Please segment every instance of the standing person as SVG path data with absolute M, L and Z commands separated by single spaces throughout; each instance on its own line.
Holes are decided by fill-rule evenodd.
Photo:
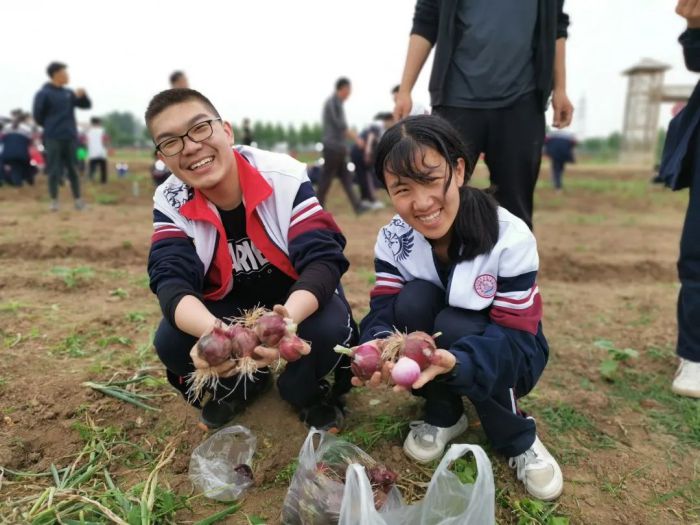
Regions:
M 336 81 L 334 93 L 325 102 L 322 114 L 323 140 L 323 156 L 324 162 L 318 187 L 318 200 L 324 207 L 327 195 L 334 178 L 338 177 L 355 213 L 359 214 L 367 210 L 355 193 L 352 182 L 352 176 L 347 169 L 346 162 L 347 149 L 346 140 L 356 140 L 355 134 L 348 127 L 345 116 L 343 104 L 351 94 L 351 83 L 347 78 L 341 77 Z
M 480 154 L 484 153 L 495 195 L 500 204 L 532 227 L 533 197 L 540 166 L 545 129 L 544 113 L 551 92 L 554 114 L 553 125 L 558 128 L 569 126 L 574 109 L 566 94 L 565 43 L 569 18 L 563 11 L 563 0 L 540 0 L 535 1 L 507 0 L 496 2 L 489 0 L 417 0 L 406 61 L 399 91 L 396 96 L 395 117 L 401 118 L 409 114 L 412 107 L 411 92 L 432 47 L 436 47 L 429 87 L 433 113 L 443 116 L 457 128 L 470 153 L 469 165 L 474 167 Z
M 505 455 L 530 494 L 545 501 L 559 497 L 564 484 L 561 469 L 536 434 L 536 421 L 518 409 L 516 400 L 528 394 L 540 378 L 548 359 L 548 345 L 542 330 L 542 301 L 536 281 L 539 263 L 535 237 L 524 222 L 502 207 L 488 193 L 467 185 L 471 174 L 467 150 L 454 127 L 438 116 L 407 117 L 385 133 L 377 149 L 376 172 L 398 214 L 378 234 L 375 249 L 376 284 L 371 293 L 370 310 L 361 323 L 361 342 L 373 342 L 390 334 L 394 327 L 399 331 L 437 333 L 438 360 L 425 369 L 413 386 L 413 393 L 426 399 L 424 420 L 413 423 L 403 446 L 405 454 L 419 462 L 431 462 L 443 454 L 446 444 L 468 428 L 461 396 L 467 396 L 474 406 L 493 449 Z M 369 384 L 377 385 L 379 372 Z
M 248 146 L 252 145 L 254 140 L 252 131 L 251 126 L 250 119 L 244 118 L 242 125 L 242 144 Z
M 50 80 L 39 90 L 34 99 L 33 112 L 34 120 L 43 127 L 43 137 L 47 161 L 49 195 L 51 199 L 50 210 L 58 211 L 58 186 L 64 171 L 67 173 L 76 209 L 80 210 L 84 208 L 80 190 L 80 182 L 76 169 L 76 145 L 78 136 L 74 108 L 90 109 L 91 103 L 84 89 L 80 88 L 73 91 L 65 87 L 69 81 L 66 63 L 52 62 L 47 66 L 47 73 Z
M 28 115 L 21 110 L 14 110 L 12 114 L 13 119 L 6 129 L 2 139 L 2 162 L 0 162 L 0 179 L 2 176 L 3 172 L 7 183 L 19 187 L 25 182 L 33 186 L 34 180 L 34 176 L 30 160 L 30 148 L 32 141 L 32 135 L 31 128 L 25 123 Z
M 660 176 L 673 191 L 689 187 L 689 202 L 680 241 L 680 256 L 678 262 L 678 271 L 681 284 L 677 307 L 678 329 L 677 352 L 680 362 L 672 386 L 672 391 L 677 394 L 700 399 L 700 226 L 700 128 L 700 83 L 698 83 L 684 109 L 671 120 L 662 156 Z M 681 35 L 678 41 L 682 44 L 687 70 L 700 73 L 700 0 L 678 0 L 675 12 L 687 20 L 687 29 Z
M 373 210 L 383 209 L 385 207 L 382 201 L 376 199 L 375 191 L 374 158 L 377 144 L 384 130 L 388 129 L 393 123 L 393 115 L 389 113 L 379 113 L 374 116 L 374 121 L 360 132 L 350 151 L 350 159 L 355 167 L 355 177 L 360 189 L 361 203 L 366 207 Z
M 160 158 L 174 174 L 154 191 L 154 231 L 148 265 L 151 289 L 158 297 L 164 315 L 153 342 L 171 383 L 186 396 L 186 377 L 197 368 L 208 368 L 208 364 L 199 358 L 195 346 L 198 339 L 212 330 L 217 319 L 240 316 L 243 310 L 259 305 L 274 309 L 298 325 L 298 335 L 311 344 L 310 354 L 287 364 L 277 383 L 281 397 L 292 405 L 306 424 L 325 429 L 341 428 L 343 417 L 341 396 L 351 388 L 348 362 L 333 351 L 334 345 L 350 343 L 357 334 L 349 306 L 340 287 L 340 278 L 350 265 L 342 252 L 346 242 L 332 216 L 321 207 L 306 174 L 306 166 L 286 155 L 272 153 L 245 146 L 233 147 L 233 131 L 206 97 L 195 90 L 173 88 L 154 96 L 144 116 Z M 279 359 L 277 350 L 256 347 L 260 363 L 254 380 L 239 385 L 240 378 L 231 360 L 217 367 L 221 379 L 209 400 L 188 400 L 202 407 L 201 421 L 211 429 L 227 423 L 269 383 L 271 375 L 266 367 Z M 332 372 L 336 376 L 332 388 L 324 378 Z
M 575 163 L 574 150 L 577 143 L 572 133 L 562 130 L 557 130 L 548 134 L 545 140 L 544 150 L 546 155 L 550 158 L 551 167 L 552 183 L 556 191 L 561 191 L 563 187 L 562 182 L 566 163 Z
M 105 131 L 100 118 L 92 116 L 90 126 L 86 133 L 87 149 L 87 153 L 89 165 L 89 180 L 94 181 L 95 172 L 99 167 L 100 173 L 100 184 L 106 184 L 107 180 L 107 158 L 108 154 L 107 147 L 109 142 L 109 138 Z
M 187 77 L 183 71 L 176 70 L 170 75 L 169 80 L 171 88 L 185 88 L 183 89 L 189 88 L 189 82 Z

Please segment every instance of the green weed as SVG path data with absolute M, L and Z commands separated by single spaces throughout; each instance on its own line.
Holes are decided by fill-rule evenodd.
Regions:
M 389 415 L 379 415 L 374 420 L 361 424 L 351 431 L 343 433 L 343 438 L 357 445 L 364 450 L 369 450 L 379 441 L 385 442 L 398 441 L 402 440 L 408 427 L 408 420 L 402 419 L 398 419 Z
M 608 358 L 602 361 L 599 368 L 602 377 L 609 381 L 614 381 L 618 371 L 619 365 L 621 363 L 638 357 L 639 353 L 638 351 L 630 348 L 620 349 L 617 348 L 612 341 L 606 340 L 598 340 L 593 344 L 597 347 L 608 351 Z
M 71 268 L 65 267 L 53 267 L 50 272 L 61 279 L 67 288 L 73 288 L 82 283 L 88 280 L 94 276 L 93 270 L 89 267 L 80 266 L 82 267 Z

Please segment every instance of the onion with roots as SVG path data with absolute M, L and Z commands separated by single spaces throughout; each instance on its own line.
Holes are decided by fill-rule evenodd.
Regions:
M 198 368 L 188 376 L 189 387 L 188 394 L 195 399 L 200 398 L 205 390 L 215 390 L 219 383 L 219 375 L 215 368 L 230 360 L 234 361 L 238 379 L 234 389 L 241 380 L 255 380 L 254 375 L 258 368 L 258 357 L 255 353 L 255 348 L 261 345 L 279 349 L 282 357 L 289 362 L 299 359 L 306 343 L 296 335 L 296 324 L 274 312 L 269 312 L 262 308 L 245 311 L 243 317 L 231 319 L 232 324 L 228 325 L 217 319 L 212 331 L 201 337 L 197 344 L 197 355 L 209 364 L 210 368 Z
M 354 375 L 359 378 L 366 381 L 370 379 L 375 372 L 382 371 L 383 362 L 380 350 L 372 344 L 365 343 L 356 347 L 348 348 L 338 345 L 333 349 L 338 353 L 347 355 L 352 358 L 351 369 Z

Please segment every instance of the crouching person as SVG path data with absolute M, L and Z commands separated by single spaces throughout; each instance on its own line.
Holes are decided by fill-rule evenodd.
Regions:
M 160 158 L 173 174 L 154 191 L 154 229 L 148 264 L 151 290 L 157 295 L 164 315 L 153 342 L 159 357 L 166 367 L 168 379 L 193 405 L 201 409 L 201 422 L 211 429 L 225 425 L 270 383 L 269 366 L 280 358 L 276 350 L 256 347 L 259 367 L 252 380 L 240 381 L 236 370 L 229 362 L 217 367 L 221 383 L 201 398 L 190 399 L 186 379 L 196 368 L 207 368 L 207 363 L 196 357 L 195 342 L 212 329 L 217 319 L 240 316 L 246 310 L 259 306 L 274 308 L 298 324 L 298 335 L 310 343 L 310 353 L 287 365 L 277 381 L 280 396 L 296 408 L 306 424 L 326 429 L 338 428 L 342 422 L 341 396 L 350 389 L 349 367 L 332 349 L 337 344 L 351 344 L 357 330 L 338 281 L 350 265 L 342 252 L 346 241 L 331 215 L 319 205 L 303 165 L 290 157 L 245 146 L 232 147 L 234 140 L 232 130 L 205 96 L 191 89 L 169 89 L 153 97 L 144 116 Z M 332 388 L 324 378 L 332 372 L 336 375 Z
M 367 342 L 386 337 L 394 327 L 406 332 L 421 331 L 436 335 L 438 361 L 427 368 L 412 386 L 413 393 L 426 399 L 424 419 L 413 423 L 404 444 L 405 454 L 419 462 L 430 462 L 441 457 L 447 444 L 467 429 L 462 397 L 467 397 L 473 403 L 491 447 L 506 456 L 531 495 L 549 501 L 561 494 L 564 480 L 557 462 L 537 436 L 535 421 L 517 408 L 517 399 L 530 393 L 540 377 L 548 360 L 548 346 L 541 327 L 542 304 L 536 280 L 539 261 L 535 238 L 525 223 L 495 202 L 488 194 L 467 184 L 471 174 L 466 148 L 451 125 L 435 115 L 405 118 L 385 133 L 377 147 L 376 174 L 388 193 L 397 215 L 379 231 L 375 247 L 376 284 L 371 293 L 370 311 L 361 324 L 361 341 Z M 379 385 L 378 371 L 370 384 Z

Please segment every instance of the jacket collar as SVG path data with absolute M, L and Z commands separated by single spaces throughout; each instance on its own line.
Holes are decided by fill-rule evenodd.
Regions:
M 235 150 L 232 151 L 236 163 L 242 196 L 246 211 L 246 219 L 248 220 L 257 206 L 272 194 L 272 188 L 256 168 L 244 157 Z M 211 222 L 216 222 L 213 211 L 210 206 L 210 202 L 199 189 L 194 189 L 194 195 L 190 200 L 181 206 L 180 211 L 181 215 L 192 220 L 207 219 Z

